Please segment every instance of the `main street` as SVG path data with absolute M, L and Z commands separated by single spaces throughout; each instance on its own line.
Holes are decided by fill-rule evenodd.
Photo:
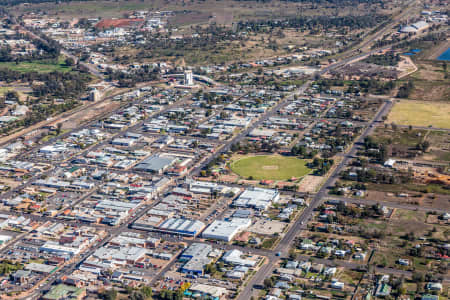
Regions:
M 259 254 L 268 258 L 268 262 L 262 266 L 242 292 L 239 299 L 248 299 L 251 294 L 251 289 L 254 284 L 259 284 L 275 269 L 277 258 L 275 253 L 280 252 L 285 255 L 298 233 L 311 217 L 314 209 L 320 204 L 326 194 L 329 187 L 333 185 L 339 173 L 347 164 L 350 159 L 357 152 L 357 144 L 372 132 L 374 123 L 378 122 L 388 113 L 391 106 L 391 102 L 387 101 L 383 105 L 372 121 L 368 123 L 368 125 L 357 141 L 351 148 L 313 199 L 311 203 L 292 226 L 273 251 L 262 251 Z M 264 113 L 250 125 L 221 146 L 220 150 L 203 160 L 191 169 L 187 176 L 195 176 L 211 162 L 220 155 L 229 151 L 232 145 L 241 141 L 254 129 L 262 124 L 271 117 L 276 115 L 278 111 L 295 99 L 296 96 L 303 94 L 310 85 L 312 81 L 308 81 L 293 93 L 288 94 L 275 105 Z M 115 228 L 105 228 L 108 232 L 107 236 L 96 245 L 89 250 L 74 258 L 69 265 L 64 266 L 62 270 L 51 276 L 46 284 L 38 289 L 39 293 L 47 290 L 54 283 L 58 276 L 71 273 L 98 248 L 107 244 L 110 240 L 124 231 L 128 230 L 129 226 L 136 220 L 142 216 L 152 207 L 159 202 L 156 202 L 151 205 L 146 205 L 134 216 L 121 225 Z M 167 107 L 151 116 L 156 116 L 162 114 L 172 108 L 181 105 L 189 99 L 185 98 Z M 124 131 L 120 131 L 94 147 L 97 148 L 108 143 L 115 137 L 121 135 Z M 341 62 L 326 68 L 319 73 L 322 74 L 334 68 L 339 67 L 352 60 L 345 62 Z M 132 130 L 141 126 L 146 120 L 142 120 L 127 129 Z M 242 248 L 250 252 L 260 252 L 250 248 Z M 155 277 L 155 281 L 163 272 L 158 272 Z M 165 270 L 172 266 L 173 262 L 163 269 Z M 27 184 L 35 179 L 31 179 Z M 51 169 L 46 172 L 50 173 Z

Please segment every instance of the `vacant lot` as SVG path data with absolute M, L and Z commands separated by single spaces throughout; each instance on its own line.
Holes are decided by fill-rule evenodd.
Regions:
M 267 156 L 257 156 L 245 157 L 231 163 L 231 169 L 236 173 L 243 177 L 261 180 L 287 180 L 293 177 L 298 178 L 310 173 L 311 169 L 306 166 L 307 161 L 291 157 L 285 157 L 277 155 L 271 155 Z
M 410 80 L 414 83 L 414 88 L 408 98 L 412 100 L 439 101 L 450 101 L 450 91 L 448 87 L 450 83 L 449 68 L 445 67 L 443 62 L 434 61 L 421 59 L 421 57 L 426 56 L 431 51 L 425 51 L 417 57 L 413 58 L 414 64 L 418 67 L 417 71 L 403 78 L 403 79 Z
M 450 103 L 438 102 L 410 101 L 403 100 L 396 103 L 388 117 L 388 122 L 391 123 L 391 122 L 402 125 L 425 126 L 431 126 L 439 128 L 450 128 Z

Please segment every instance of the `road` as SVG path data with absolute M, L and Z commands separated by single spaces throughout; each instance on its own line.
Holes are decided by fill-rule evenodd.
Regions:
M 296 237 L 311 218 L 315 209 L 325 201 L 329 188 L 333 186 L 340 173 L 348 164 L 357 151 L 365 137 L 371 134 L 376 126 L 390 110 L 392 106 L 392 101 L 385 101 L 375 116 L 352 145 L 341 161 L 331 173 L 324 184 L 316 194 L 310 203 L 283 237 L 274 250 L 267 250 L 248 248 L 232 245 L 220 245 L 224 250 L 237 249 L 267 257 L 267 261 L 242 290 L 238 299 L 249 300 L 252 294 L 252 289 L 255 284 L 262 284 L 263 280 L 271 275 L 279 258 L 274 254 L 280 252 L 282 257 L 286 256 Z M 189 172 L 189 176 L 195 176 L 211 162 L 222 154 L 228 152 L 232 145 L 244 139 L 253 129 L 257 128 L 291 101 L 298 95 L 303 94 L 312 82 L 308 81 L 293 93 L 288 94 L 274 106 L 256 119 L 250 125 L 221 146 L 220 150 L 203 160 Z M 104 227 L 107 232 L 106 237 L 93 247 L 74 259 L 74 261 L 63 267 L 63 271 L 55 273 L 43 287 L 37 290 L 41 292 L 49 289 L 61 274 L 70 274 L 84 261 L 100 247 L 104 246 L 113 238 L 124 231 L 129 230 L 129 225 L 141 217 L 158 202 L 151 204 L 145 205 L 132 217 L 118 227 Z M 352 56 L 318 71 L 317 75 L 323 75 L 329 71 L 340 67 L 353 61 L 391 47 L 390 46 Z M 337 260 L 315 259 L 316 261 L 329 265 L 337 265 L 349 268 L 358 268 L 362 266 L 356 263 Z M 381 272 L 399 275 L 412 275 L 408 272 L 394 269 L 376 269 Z M 176 260 L 173 260 L 155 275 L 152 284 L 166 271 L 172 267 Z M 371 204 L 370 200 L 362 199 L 344 198 L 341 200 L 349 202 L 358 201 L 363 204 Z M 101 78 L 103 76 L 93 66 L 84 64 L 92 74 Z M 181 105 L 185 99 L 173 104 L 154 114 L 161 114 L 175 106 Z M 192 239 L 175 239 L 189 244 L 195 242 L 205 242 L 199 238 Z M 125 131 L 120 131 L 101 143 L 97 147 L 109 142 L 113 138 L 120 135 Z M 132 130 L 141 126 L 144 121 L 140 121 L 126 130 Z M 63 54 L 77 59 L 72 55 L 63 49 Z M 307 260 L 311 257 L 303 256 L 299 258 Z M 46 174 L 50 174 L 53 170 L 49 170 Z M 31 179 L 25 185 L 36 178 Z M 74 224 L 82 224 L 75 221 Z
M 393 102 L 385 101 L 381 107 L 364 131 L 355 142 L 339 164 L 330 175 L 324 184 L 316 194 L 309 205 L 302 213 L 295 223 L 288 231 L 276 247 L 273 253 L 281 252 L 281 257 L 286 257 L 292 245 L 295 238 L 306 226 L 306 225 L 313 215 L 314 210 L 321 205 L 328 193 L 329 188 L 333 186 L 340 173 L 348 164 L 351 159 L 356 153 L 360 143 L 369 135 L 372 133 L 375 123 L 380 122 L 385 115 L 389 112 Z M 277 263 L 278 257 L 272 256 L 268 256 L 268 264 L 263 265 L 241 292 L 238 298 L 240 300 L 250 299 L 254 285 L 262 285 L 265 278 L 268 278 L 273 272 Z
M 78 63 L 84 67 L 92 74 L 102 80 L 105 80 L 105 75 L 97 69 L 94 65 L 80 61 L 77 57 L 70 53 L 66 50 L 62 49 L 61 52 L 64 55 L 71 58 L 77 63 Z
M 78 63 L 86 68 L 91 73 L 102 80 L 106 79 L 105 78 L 104 74 L 103 74 L 96 68 L 92 65 L 88 63 L 81 62 L 78 58 L 64 49 L 61 49 L 60 52 L 64 55 L 73 59 L 75 63 Z M 11 16 L 11 20 L 20 28 L 20 30 L 27 32 L 32 38 L 41 40 L 45 43 L 48 43 L 44 40 L 39 36 L 27 28 L 20 25 L 19 24 L 14 16 Z
M 287 96 L 278 102 L 278 104 L 270 108 L 261 116 L 246 128 L 236 135 L 230 141 L 223 145 L 221 149 L 208 158 L 200 165 L 193 170 L 190 174 L 190 176 L 197 176 L 201 170 L 211 162 L 221 155 L 228 152 L 230 150 L 231 146 L 239 142 L 245 138 L 253 129 L 257 128 L 265 121 L 277 114 L 278 111 L 287 104 L 294 99 L 295 95 L 301 94 L 308 88 L 312 81 L 308 81 L 302 85 L 296 92 L 288 94 Z

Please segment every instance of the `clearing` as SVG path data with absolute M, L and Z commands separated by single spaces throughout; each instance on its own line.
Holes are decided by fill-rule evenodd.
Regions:
M 424 126 L 430 126 L 438 128 L 450 128 L 450 103 L 440 102 L 410 101 L 401 100 L 395 104 L 389 115 L 387 122 L 401 125 Z
M 232 162 L 230 165 L 232 171 L 245 178 L 252 178 L 258 180 L 288 180 L 294 177 L 298 178 L 308 174 L 312 171 L 306 165 L 308 161 L 292 157 L 286 157 L 278 155 L 261 155 L 257 156 L 247 156 Z

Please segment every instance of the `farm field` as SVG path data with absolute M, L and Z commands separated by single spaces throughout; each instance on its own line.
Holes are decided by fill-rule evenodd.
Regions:
M 258 180 L 287 180 L 294 177 L 297 178 L 301 177 L 310 173 L 311 169 L 306 166 L 307 161 L 292 157 L 285 157 L 277 155 L 263 155 L 261 156 L 254 156 L 244 157 L 232 162 L 230 165 L 231 169 L 240 176 L 247 178 L 251 177 Z
M 450 103 L 438 102 L 410 101 L 403 100 L 396 103 L 389 115 L 387 122 L 401 125 L 424 126 L 430 126 L 440 128 L 450 128 Z

